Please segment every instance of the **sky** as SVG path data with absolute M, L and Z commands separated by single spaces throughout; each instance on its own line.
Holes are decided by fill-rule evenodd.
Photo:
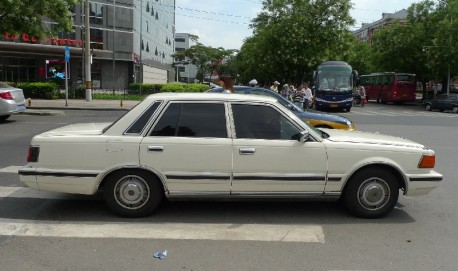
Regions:
M 255 18 L 262 8 L 261 0 L 176 0 L 176 33 L 189 33 L 199 36 L 199 42 L 206 46 L 216 47 L 222 47 L 226 49 L 240 49 L 244 39 L 252 35 L 252 31 L 249 27 L 251 19 Z M 393 13 L 403 9 L 407 9 L 412 3 L 417 3 L 420 1 L 412 0 L 352 0 L 353 8 L 350 13 L 357 23 L 349 29 L 355 30 L 359 28 L 362 23 L 371 23 L 382 18 L 382 13 Z

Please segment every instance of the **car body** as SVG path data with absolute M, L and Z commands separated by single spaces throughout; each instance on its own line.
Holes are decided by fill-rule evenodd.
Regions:
M 108 206 L 117 216 L 136 217 L 149 215 L 158 207 L 163 198 L 172 199 L 306 199 L 335 200 L 342 198 L 348 209 L 358 216 L 372 218 L 385 216 L 397 202 L 400 188 L 406 196 L 424 195 L 440 185 L 442 175 L 434 171 L 435 152 L 418 143 L 406 139 L 375 133 L 329 129 L 317 129 L 304 122 L 275 99 L 256 95 L 193 93 L 161 93 L 150 95 L 114 123 L 96 123 L 68 125 L 34 136 L 29 147 L 28 164 L 19 170 L 19 179 L 32 189 L 39 190 L 91 195 L 102 189 Z
M 24 95 L 22 89 L 16 88 L 8 85 L 0 81 L 0 121 L 8 119 L 12 114 L 23 112 L 26 108 Z
M 272 97 L 278 100 L 278 102 L 287 107 L 292 111 L 300 118 L 304 121 L 306 121 L 315 127 L 320 128 L 342 129 L 347 130 L 354 130 L 355 126 L 353 122 L 347 118 L 341 116 L 323 113 L 309 109 L 310 110 L 303 110 L 279 94 L 269 89 L 259 87 L 239 86 L 234 86 L 235 93 L 240 94 L 245 94 L 260 95 L 265 96 Z M 220 88 L 214 88 L 207 91 L 213 93 L 222 93 L 224 89 Z
M 430 100 L 425 101 L 424 104 L 426 110 L 429 111 L 436 109 L 441 111 L 450 110 L 454 113 L 458 113 L 458 94 L 445 94 L 438 96 L 436 99 Z

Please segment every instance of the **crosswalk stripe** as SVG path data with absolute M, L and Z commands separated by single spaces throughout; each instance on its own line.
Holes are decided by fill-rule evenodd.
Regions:
M 34 220 L 0 219 L 0 236 L 60 237 L 79 238 L 119 238 L 152 239 L 226 240 L 235 241 L 258 241 L 281 242 L 311 242 L 324 243 L 325 239 L 322 227 L 318 225 L 264 224 L 230 224 L 208 223 L 140 223 L 134 221 L 126 223 L 84 223 L 64 221 L 47 221 L 42 223 Z M 6 198 L 68 199 L 80 196 L 61 193 L 38 191 L 22 187 L 0 187 L 0 202 Z
M 23 167 L 21 166 L 8 166 L 10 167 L 0 168 L 0 173 L 18 173 L 18 170 Z
M 408 116 L 413 117 L 417 116 L 426 117 L 444 117 L 451 118 L 458 117 L 458 114 L 446 113 L 439 112 L 419 111 L 385 111 L 387 110 L 382 111 L 378 111 L 362 109 L 363 110 L 353 110 L 348 114 L 352 115 L 352 114 L 356 115 L 377 116 L 375 115 L 384 116 Z
M 48 221 L 45 223 L 41 223 L 34 221 L 20 221 L 9 219 L 0 221 L 0 235 L 9 236 L 52 237 L 83 238 L 118 238 L 151 239 L 206 240 L 247 241 L 286 242 L 307 242 L 324 243 L 325 239 L 323 230 L 321 226 L 313 225 L 284 225 L 262 224 L 240 224 L 184 223 L 138 223 L 134 222 L 124 223 L 72 223 L 57 221 Z
M 34 190 L 26 187 L 0 187 L 0 200 L 3 198 L 22 198 L 45 199 L 69 199 L 80 198 L 80 195 L 76 195 L 64 193 L 41 191 Z

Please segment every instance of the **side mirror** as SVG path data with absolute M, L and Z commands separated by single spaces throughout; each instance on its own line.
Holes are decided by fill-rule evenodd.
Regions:
M 310 135 L 308 131 L 306 130 L 304 130 L 299 133 L 295 135 L 294 135 L 292 139 L 295 139 L 299 141 L 300 142 L 306 142 L 308 139 Z

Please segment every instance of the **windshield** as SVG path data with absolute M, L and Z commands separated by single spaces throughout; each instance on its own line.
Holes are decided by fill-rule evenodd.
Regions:
M 410 82 L 415 82 L 415 76 L 411 74 L 397 74 L 396 77 L 397 81 Z
M 318 90 L 346 91 L 351 90 L 352 88 L 352 77 L 351 79 L 352 72 L 350 67 L 325 66 L 327 67 L 319 67 L 317 81 L 317 86 Z

